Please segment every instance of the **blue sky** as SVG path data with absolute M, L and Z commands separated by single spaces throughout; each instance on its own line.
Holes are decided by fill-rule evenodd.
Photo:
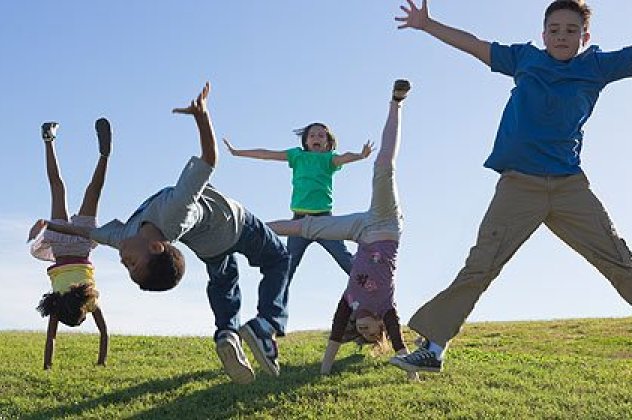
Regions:
M 227 136 L 239 148 L 261 147 L 282 150 L 299 144 L 291 130 L 317 120 L 327 123 L 339 139 L 340 151 L 358 151 L 367 139 L 379 141 L 393 79 L 408 77 L 414 86 L 404 109 L 398 178 L 405 220 L 397 282 L 397 301 L 403 323 L 423 303 L 450 284 L 463 263 L 494 190 L 497 174 L 483 167 L 513 81 L 490 71 L 479 62 L 416 30 L 397 31 L 394 17 L 401 14 L 398 1 L 322 0 L 315 2 L 124 1 L 94 2 L 1 2 L 0 7 L 0 113 L 3 151 L 0 164 L 3 194 L 0 204 L 0 250 L 2 293 L 0 329 L 44 330 L 47 322 L 34 311 L 40 296 L 49 289 L 44 263 L 31 258 L 25 240 L 32 221 L 50 214 L 50 201 L 39 128 L 43 120 L 59 120 L 58 155 L 68 191 L 69 211 L 77 210 L 98 154 L 92 125 L 99 116 L 108 116 L 114 128 L 114 148 L 99 213 L 100 222 L 127 217 L 144 198 L 163 186 L 173 184 L 189 156 L 200 153 L 195 125 L 189 117 L 170 115 L 171 108 L 188 104 L 208 79 L 213 84 L 209 104 L 218 137 Z M 517 253 L 482 298 L 469 319 L 473 321 L 630 316 L 631 309 L 596 270 L 542 227 Z M 212 334 L 214 327 L 205 292 L 207 278 L 202 264 L 187 250 L 188 271 L 180 287 L 163 294 L 141 292 L 127 277 L 114 250 L 100 246 L 93 254 L 103 310 L 111 331 L 126 334 Z M 629 191 L 631 143 L 629 124 L 632 81 L 620 81 L 606 88 L 586 128 L 583 167 L 623 238 L 632 238 L 632 196 Z M 473 32 L 482 39 L 507 43 L 530 41 L 541 47 L 542 14 L 549 1 L 526 2 L 437 0 L 430 2 L 430 14 L 446 23 Z M 290 172 L 286 164 L 234 158 L 221 146 L 220 162 L 211 182 L 266 221 L 289 216 Z M 309 247 L 290 290 L 290 330 L 326 329 L 347 279 L 321 247 Z M 608 51 L 630 45 L 632 2 L 595 2 L 591 41 Z M 371 162 L 351 163 L 335 176 L 335 212 L 339 214 L 367 209 L 370 195 Z M 258 274 L 241 259 L 244 321 L 255 313 Z M 89 320 L 78 330 L 96 331 Z

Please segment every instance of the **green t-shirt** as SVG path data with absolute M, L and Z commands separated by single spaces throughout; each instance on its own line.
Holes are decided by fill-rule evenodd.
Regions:
M 296 212 L 311 213 L 315 213 L 331 211 L 333 206 L 333 174 L 337 171 L 341 169 L 341 166 L 334 166 L 333 159 L 337 155 L 333 151 L 325 152 L 312 152 L 306 151 L 299 147 L 287 150 L 287 158 L 289 166 L 293 169 L 292 185 L 293 189 L 291 201 L 291 210 Z

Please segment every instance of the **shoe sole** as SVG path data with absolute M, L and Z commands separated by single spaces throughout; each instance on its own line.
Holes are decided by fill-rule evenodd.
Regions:
M 255 375 L 250 365 L 249 364 L 245 365 L 241 363 L 237 351 L 228 341 L 217 343 L 216 351 L 222 363 L 224 370 L 233 382 L 240 384 L 247 384 L 252 383 L 255 379 Z
M 247 344 L 251 350 L 255 358 L 266 374 L 276 377 L 280 375 L 279 369 L 268 358 L 265 353 L 264 349 L 260 347 L 259 341 L 255 333 L 251 327 L 246 324 L 240 328 L 239 333 L 241 337 Z
M 395 366 L 408 372 L 423 372 L 440 373 L 443 367 L 430 367 L 422 366 L 424 367 L 409 364 L 396 357 L 392 357 L 389 361 L 391 364 Z
M 393 99 L 397 101 L 403 101 L 407 96 L 407 94 L 411 88 L 410 82 L 406 80 L 398 80 L 394 83 L 393 92 Z
M 95 123 L 95 128 L 97 132 L 98 143 L 100 152 L 104 149 L 103 151 L 108 153 L 103 156 L 109 156 L 111 147 L 111 128 L 110 124 L 108 120 L 104 118 L 99 118 Z
M 59 125 L 58 123 L 54 122 L 47 122 L 42 125 L 42 137 L 45 143 L 46 142 L 51 142 L 55 140 L 56 136 L 54 133 L 58 127 Z

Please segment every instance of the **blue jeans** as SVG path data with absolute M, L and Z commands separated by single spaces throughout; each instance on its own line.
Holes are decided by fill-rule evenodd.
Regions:
M 351 271 L 353 255 L 348 250 L 342 240 L 330 240 L 320 239 L 314 240 L 301 237 L 291 236 L 287 238 L 287 248 L 291 257 L 289 272 L 289 281 L 291 282 L 297 267 L 301 260 L 307 247 L 313 242 L 319 243 L 335 260 L 340 267 L 349 275 Z
M 245 210 L 244 219 L 244 224 L 241 235 L 236 244 L 221 255 L 203 259 L 206 265 L 209 278 L 207 293 L 211 308 L 215 316 L 215 324 L 217 328 L 215 335 L 222 330 L 231 330 L 237 332 L 240 326 L 239 312 L 241 304 L 241 294 L 238 281 L 239 277 L 238 265 L 235 254 L 239 253 L 246 257 L 250 266 L 259 267 L 262 277 L 258 290 L 258 297 L 257 316 L 265 319 L 275 328 L 277 335 L 284 336 L 288 317 L 287 302 L 288 273 L 290 261 L 290 256 L 285 246 L 276 234 L 261 221 L 249 212 Z

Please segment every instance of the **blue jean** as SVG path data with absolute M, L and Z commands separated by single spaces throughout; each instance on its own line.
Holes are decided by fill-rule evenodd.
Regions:
M 291 257 L 289 272 L 289 281 L 290 283 L 307 247 L 313 242 L 317 242 L 334 258 L 337 263 L 348 275 L 351 271 L 353 255 L 348 250 L 342 240 L 309 239 L 301 237 L 291 236 L 287 238 L 287 248 Z
M 204 259 L 209 277 L 207 288 L 207 294 L 211 308 L 215 316 L 215 324 L 217 328 L 215 335 L 222 330 L 231 330 L 237 332 L 241 324 L 239 314 L 241 303 L 241 294 L 238 281 L 239 277 L 238 265 L 235 254 L 239 253 L 246 257 L 250 266 L 258 267 L 263 277 L 259 283 L 258 296 L 257 316 L 265 319 L 275 328 L 277 335 L 284 336 L 288 317 L 287 302 L 288 273 L 290 261 L 290 256 L 285 246 L 276 234 L 261 221 L 249 212 L 245 210 L 242 232 L 236 244 L 221 255 Z

